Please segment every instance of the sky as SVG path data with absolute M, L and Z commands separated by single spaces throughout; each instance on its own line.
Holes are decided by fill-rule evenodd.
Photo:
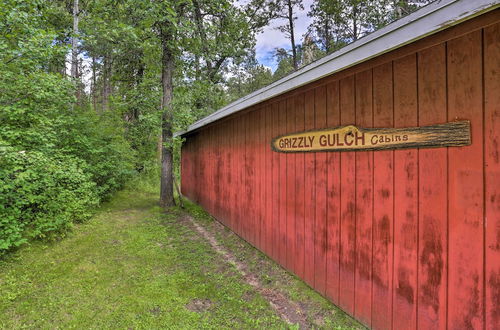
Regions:
M 264 29 L 262 33 L 258 34 L 256 38 L 256 56 L 259 63 L 271 68 L 273 73 L 278 65 L 272 55 L 275 48 L 281 48 L 290 49 L 290 42 L 283 33 L 275 28 L 283 24 L 286 20 L 281 19 L 274 21 Z M 314 0 L 303 0 L 304 9 L 297 12 L 297 19 L 295 22 L 295 28 L 296 30 L 295 35 L 296 43 L 301 43 L 304 35 L 311 21 L 307 14 L 313 1 Z

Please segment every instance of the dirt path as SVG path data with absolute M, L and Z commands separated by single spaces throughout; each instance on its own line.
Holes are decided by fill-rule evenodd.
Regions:
M 300 305 L 293 302 L 288 299 L 281 293 L 276 290 L 268 288 L 265 288 L 256 275 L 249 271 L 247 266 L 245 263 L 241 262 L 231 253 L 220 245 L 214 236 L 200 225 L 190 216 L 188 214 L 183 218 L 190 223 L 195 229 L 199 233 L 205 238 L 216 252 L 220 254 L 223 259 L 234 266 L 241 274 L 247 283 L 260 293 L 269 303 L 270 305 L 281 318 L 286 322 L 290 324 L 298 324 L 301 329 L 307 329 L 311 327 L 305 316 L 307 312 Z

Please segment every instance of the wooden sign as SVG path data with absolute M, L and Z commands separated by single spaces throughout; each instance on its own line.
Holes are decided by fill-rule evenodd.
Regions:
M 271 141 L 271 146 L 274 151 L 287 153 L 292 152 L 340 151 L 373 150 L 395 149 L 412 148 L 426 148 L 456 146 L 466 146 L 471 144 L 470 129 L 470 121 L 459 121 L 429 126 L 405 128 L 361 128 L 351 125 L 325 129 L 294 133 L 276 137 Z

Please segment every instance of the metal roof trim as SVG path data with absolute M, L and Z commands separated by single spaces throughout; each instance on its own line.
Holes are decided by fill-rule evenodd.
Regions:
M 415 12 L 380 29 L 350 44 L 345 47 L 310 64 L 283 78 L 265 87 L 251 93 L 237 100 L 190 125 L 186 131 L 177 132 L 173 136 L 181 136 L 249 107 L 330 75 L 418 40 L 445 29 L 483 13 L 494 9 L 500 6 L 500 0 L 438 0 Z

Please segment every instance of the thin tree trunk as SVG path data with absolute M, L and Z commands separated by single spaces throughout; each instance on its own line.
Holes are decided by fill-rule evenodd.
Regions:
M 96 69 L 96 60 L 94 56 L 92 58 L 92 86 L 91 90 L 92 96 L 92 102 L 94 111 L 98 112 L 97 107 L 97 95 L 96 90 L 97 86 Z
M 296 48 L 294 34 L 293 10 L 293 9 L 291 1 L 292 0 L 288 0 L 288 16 L 290 33 L 290 37 L 292 50 L 292 54 L 293 66 L 296 71 L 298 69 L 298 65 Z
M 325 32 L 325 50 L 328 55 L 331 51 L 332 43 L 330 32 L 329 21 L 327 17 L 325 20 L 324 30 L 325 29 L 324 34 Z
M 78 72 L 77 73 L 78 61 L 78 49 L 77 51 L 78 44 L 78 40 L 77 36 L 79 32 L 78 26 L 79 24 L 79 0 L 74 0 L 73 5 L 73 28 L 72 45 L 72 49 L 71 72 L 71 78 L 74 80 L 78 79 L 77 78 Z
M 353 10 L 353 41 L 356 41 L 358 38 L 358 23 L 357 21 L 358 9 L 356 5 L 354 5 Z
M 174 58 L 169 44 L 168 35 L 162 34 L 162 83 L 163 93 L 161 105 L 162 115 L 162 157 L 161 176 L 160 199 L 160 207 L 165 208 L 175 205 L 173 193 L 173 151 L 172 147 L 173 133 L 172 123 L 173 119 L 172 101 L 173 93 L 173 82 L 172 82 L 174 67 Z
M 111 84 L 112 66 L 111 62 L 112 62 L 110 55 L 106 55 L 103 60 L 103 93 L 102 110 L 105 111 L 109 110 L 109 98 L 111 94 Z

